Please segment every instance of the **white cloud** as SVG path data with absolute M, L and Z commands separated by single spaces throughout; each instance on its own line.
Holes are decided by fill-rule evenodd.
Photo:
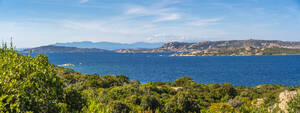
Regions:
M 160 33 L 158 34 L 154 34 L 148 37 L 146 40 L 150 42 L 167 42 L 182 41 L 189 41 L 190 37 L 191 36 L 187 36 L 179 34 L 170 34 L 164 33 Z
M 142 7 L 132 7 L 134 8 L 130 8 L 130 9 L 126 11 L 126 14 L 141 14 L 148 13 L 148 11 Z
M 222 18 L 213 18 L 209 19 L 202 19 L 194 20 L 187 22 L 186 23 L 186 24 L 194 26 L 203 26 L 217 24 L 220 20 L 221 22 Z
M 83 22 L 67 21 L 63 21 L 61 25 L 65 28 L 76 30 L 90 30 L 103 31 L 101 32 L 105 31 L 105 30 L 101 28 L 101 26 L 99 22 Z
M 175 14 L 171 14 L 165 15 L 161 17 L 154 21 L 158 22 L 163 21 L 168 21 L 177 20 L 181 18 L 182 17 L 178 14 L 174 13 Z
M 79 3 L 86 3 L 90 0 L 80 0 Z
M 70 21 L 72 20 L 62 21 L 60 22 L 61 26 L 62 27 L 68 30 L 74 31 L 87 32 L 93 31 L 94 32 L 105 33 L 109 33 L 127 35 L 131 35 L 144 34 L 151 31 L 155 26 L 155 25 L 144 23 L 134 22 L 130 22 L 126 20 L 112 20 L 114 19 L 107 21 L 98 20 L 96 21 Z
M 176 20 L 180 19 L 181 15 L 178 8 L 171 6 L 174 4 L 180 3 L 180 1 L 178 0 L 173 1 L 169 0 L 163 0 L 161 1 L 148 6 L 136 5 L 129 5 L 127 11 L 126 9 L 125 14 L 134 16 L 138 17 L 143 16 L 148 16 L 152 17 L 152 18 L 154 22 L 165 21 L 169 21 Z

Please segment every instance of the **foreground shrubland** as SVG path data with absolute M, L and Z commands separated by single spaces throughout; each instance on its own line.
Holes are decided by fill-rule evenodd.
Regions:
M 43 55 L 31 56 L 26 56 L 18 54 L 13 48 L 9 48 L 4 45 L 0 50 L 0 112 L 21 112 L 44 113 L 55 113 L 59 112 L 64 113 L 77 113 L 81 112 L 86 113 L 201 113 L 255 113 L 278 112 L 284 112 L 297 113 L 300 109 L 300 96 L 298 96 L 298 87 L 290 87 L 276 84 L 260 85 L 255 87 L 233 86 L 229 83 L 219 84 L 199 84 L 188 77 L 183 77 L 178 79 L 173 82 L 150 82 L 146 84 L 140 84 L 139 81 L 131 81 L 128 77 L 123 75 L 115 76 L 112 75 L 100 76 L 96 74 L 92 75 L 81 74 L 72 70 L 55 66 L 49 63 L 47 56 Z

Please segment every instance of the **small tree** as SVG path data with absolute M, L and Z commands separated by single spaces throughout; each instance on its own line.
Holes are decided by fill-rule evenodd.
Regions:
M 192 78 L 185 76 L 180 78 L 179 78 L 174 81 L 175 86 L 189 86 L 196 83 L 195 82 Z
M 186 91 L 187 92 L 178 92 L 170 101 L 165 104 L 164 111 L 167 112 L 186 113 L 196 113 L 200 112 L 202 106 L 196 95 L 195 95 L 190 92 Z

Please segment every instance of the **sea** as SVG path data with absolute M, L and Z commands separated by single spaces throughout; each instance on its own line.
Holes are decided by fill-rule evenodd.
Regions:
M 194 79 L 198 83 L 210 84 L 213 83 L 230 83 L 236 86 L 242 85 L 245 86 L 254 86 L 262 84 L 281 84 L 291 86 L 300 86 L 300 55 L 270 56 L 199 56 L 177 57 L 168 56 L 173 53 L 122 53 L 100 52 L 91 52 L 89 53 L 45 53 L 48 55 L 50 62 L 57 65 L 64 64 L 74 64 L 74 67 L 65 67 L 74 69 L 76 71 L 87 74 L 99 74 L 99 76 L 110 75 L 126 75 L 132 80 L 137 80 L 143 83 L 159 81 L 167 81 L 171 82 L 183 76 L 188 76 Z

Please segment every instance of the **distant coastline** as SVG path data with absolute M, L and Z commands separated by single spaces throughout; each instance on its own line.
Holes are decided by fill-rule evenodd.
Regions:
M 158 48 L 148 49 L 121 49 L 116 51 L 116 52 L 123 53 L 134 53 L 138 52 L 145 53 L 164 52 L 196 52 L 209 50 L 225 50 L 234 49 L 253 48 L 261 49 L 272 48 L 279 48 L 296 49 L 300 49 L 300 42 L 285 41 L 273 40 L 254 40 L 250 39 L 252 40 L 236 40 L 216 41 L 205 41 L 192 43 L 180 42 L 173 42 L 165 43 L 162 47 Z
M 273 40 L 228 40 L 226 41 L 205 41 L 192 43 L 182 42 L 171 42 L 163 44 L 161 47 L 156 48 L 156 46 L 149 47 L 147 42 L 145 46 L 139 45 L 138 48 L 134 48 L 128 49 L 126 48 L 114 50 L 106 49 L 108 45 L 103 48 L 92 48 L 76 47 L 70 47 L 70 45 L 64 46 L 51 45 L 38 47 L 29 49 L 24 49 L 20 52 L 31 52 L 29 51 L 41 53 L 50 52 L 106 52 L 129 53 L 167 53 L 171 52 L 180 53 L 182 54 L 175 54 L 172 56 L 238 56 L 261 55 L 276 55 L 295 54 L 299 54 L 300 46 L 300 42 L 285 41 Z M 113 44 L 110 46 L 114 47 L 117 45 Z M 124 46 L 119 46 L 120 48 Z
M 110 52 L 112 51 L 102 49 L 92 48 L 83 48 L 71 47 L 59 46 L 55 46 L 49 45 L 51 46 L 43 46 L 29 49 L 25 49 L 20 52 L 26 53 L 30 52 L 39 53 L 49 53 L 64 52 Z
M 204 50 L 192 52 L 184 53 L 178 53 L 170 55 L 171 56 L 253 56 L 270 55 L 300 55 L 300 49 L 281 48 L 276 47 L 270 48 L 263 48 L 261 49 L 257 48 L 253 48 L 249 47 L 249 48 L 230 49 L 226 49 L 208 50 Z

